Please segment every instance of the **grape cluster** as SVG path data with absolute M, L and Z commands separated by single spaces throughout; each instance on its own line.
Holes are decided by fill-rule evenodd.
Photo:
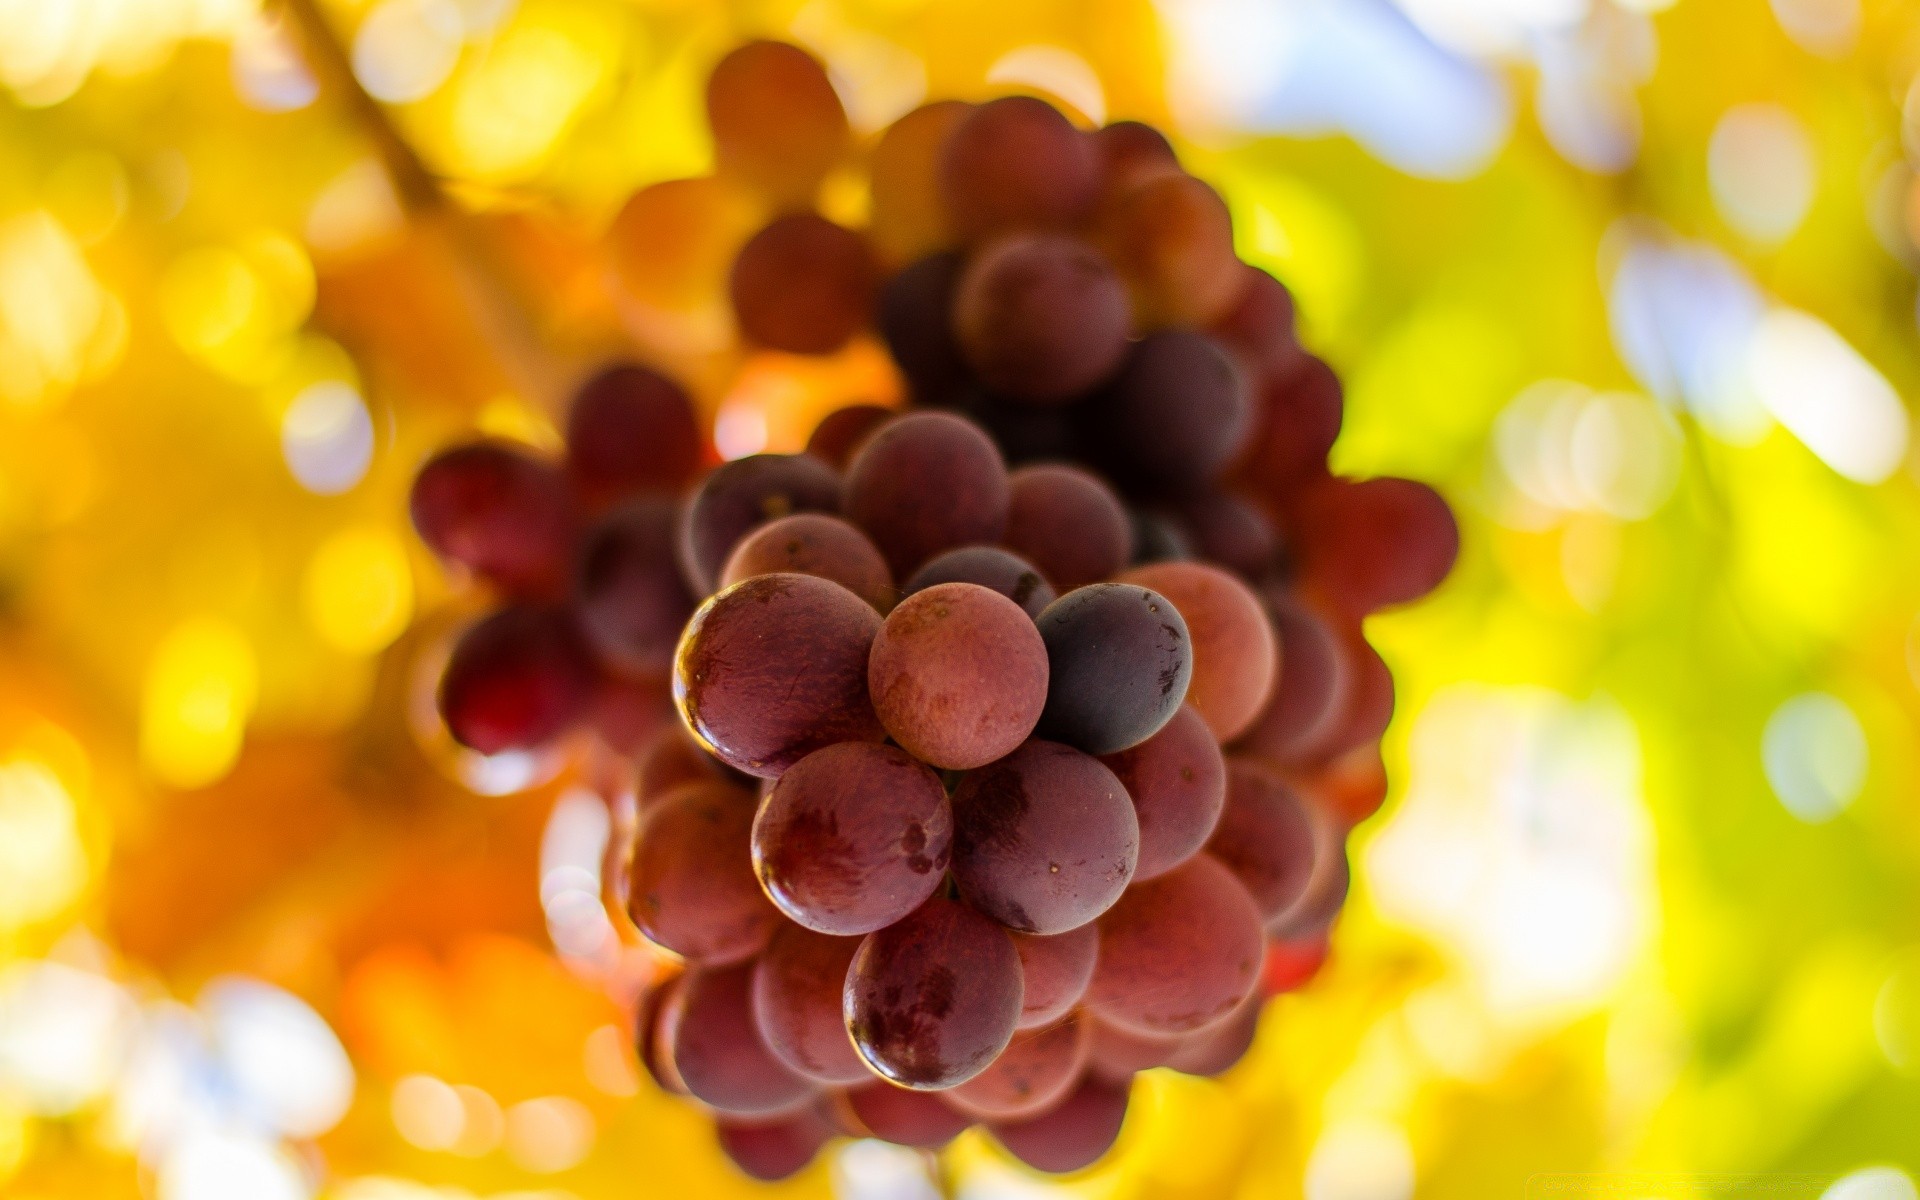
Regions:
M 723 58 L 708 83 L 717 175 L 644 190 L 614 225 L 625 274 L 685 292 L 701 269 L 721 269 L 734 327 L 748 345 L 819 356 L 876 334 L 901 373 L 910 410 L 853 402 L 820 420 L 804 452 L 714 461 L 685 392 L 645 367 L 618 367 L 586 385 L 571 410 L 564 469 L 490 442 L 446 452 L 421 471 L 413 511 L 426 541 L 509 598 L 457 644 L 441 685 L 442 711 L 455 738 L 484 752 L 539 745 L 589 720 L 632 758 L 636 818 L 610 865 L 613 888 L 639 932 L 685 961 L 642 997 L 638 1053 L 656 1082 L 711 1109 L 726 1153 L 760 1179 L 791 1175 L 839 1134 L 935 1149 L 975 1124 L 1036 1169 L 1071 1172 L 1097 1160 L 1118 1136 L 1133 1073 L 1155 1067 L 1217 1075 L 1246 1054 L 1264 1000 L 1313 976 L 1348 886 L 1346 836 L 1385 796 L 1378 744 L 1393 710 L 1393 679 L 1360 631 L 1364 615 L 1426 594 L 1451 568 L 1458 537 L 1447 505 L 1424 484 L 1333 476 L 1325 460 L 1342 421 L 1339 380 L 1297 341 L 1287 289 L 1236 257 L 1227 207 L 1150 126 L 1124 121 L 1088 132 L 1036 97 L 926 104 L 860 151 L 823 68 L 797 47 L 756 41 Z M 646 240 L 651 218 L 717 180 L 773 214 L 720 256 L 725 237 Z M 858 157 L 871 185 L 868 226 L 849 229 L 814 210 L 824 180 Z M 631 711 L 668 679 L 680 720 L 640 738 Z

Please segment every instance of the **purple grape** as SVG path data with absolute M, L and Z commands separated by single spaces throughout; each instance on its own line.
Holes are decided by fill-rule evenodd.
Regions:
M 693 480 L 700 467 L 704 445 L 698 414 L 684 389 L 661 374 L 639 364 L 623 363 L 606 368 L 586 382 L 576 394 L 567 419 L 567 468 L 577 490 L 591 507 L 600 508 L 642 491 L 676 494 Z
M 1191 492 L 1215 479 L 1237 454 L 1249 435 L 1253 411 L 1241 369 L 1220 345 L 1205 335 L 1187 329 L 1152 333 L 1135 345 L 1120 373 L 1088 409 L 1088 435 L 1099 444 L 1104 460 L 1117 477 L 1140 488 Z
M 1070 591 L 1043 611 L 1036 623 L 1047 648 L 1050 672 L 1047 703 L 1038 728 L 1039 736 L 1069 744 L 1094 755 L 1111 754 L 1138 744 L 1160 730 L 1181 707 L 1193 672 L 1193 650 L 1184 618 L 1169 600 L 1146 588 L 1125 583 L 1101 583 Z
M 1126 568 L 1132 556 L 1132 531 L 1125 508 L 1107 484 L 1081 468 L 1056 464 L 1042 464 L 1018 468 L 1009 475 L 1011 502 L 1004 543 L 1033 563 L 1057 586 L 1070 589 L 1109 578 Z
M 759 454 L 720 465 L 704 479 L 682 512 L 678 546 L 680 563 L 689 583 L 701 597 L 713 591 L 725 562 L 740 538 L 757 526 L 795 512 L 833 512 L 839 509 L 841 486 L 837 472 L 818 459 L 805 455 Z
M 613 511 L 590 532 L 583 547 L 576 598 L 581 627 L 603 664 L 628 675 L 661 675 L 671 667 L 680 632 L 695 606 L 674 556 L 676 507 L 666 501 L 638 501 Z
M 1228 800 L 1208 847 L 1209 853 L 1232 871 L 1255 901 L 1264 922 L 1286 913 L 1305 895 L 1315 863 L 1315 839 L 1309 810 L 1278 773 L 1253 760 L 1237 757 L 1228 762 Z
M 1009 551 L 993 546 L 970 546 L 947 551 L 927 561 L 907 582 L 902 592 L 909 596 L 940 584 L 969 583 L 988 588 L 1011 600 L 1034 619 L 1058 596 L 1054 588 L 1032 564 Z
M 1257 907 L 1232 872 L 1204 853 L 1166 874 L 1131 888 L 1100 921 L 1101 944 L 1098 962 L 1084 1002 L 1101 1019 L 1135 1033 L 1166 1036 L 1188 1033 L 1222 1019 L 1256 989 L 1264 951 L 1264 935 Z
M 989 1131 L 1013 1155 L 1034 1169 L 1052 1173 L 1064 1173 L 1084 1169 L 1100 1159 L 1118 1138 L 1128 1105 L 1128 1088 L 1088 1076 L 1058 1106 L 1038 1116 L 1021 1121 L 990 1124 Z
M 1120 781 L 1133 801 L 1140 832 L 1140 849 L 1134 880 L 1146 880 L 1162 875 L 1197 854 L 1212 835 L 1227 799 L 1227 764 L 1217 740 L 1192 705 L 1184 705 L 1161 730 L 1140 744 L 1102 759 Z
M 589 652 L 569 614 L 551 609 L 511 606 L 494 612 L 466 631 L 454 645 L 438 689 L 439 709 L 453 738 L 460 743 L 485 755 L 536 747 L 551 741 L 586 717 L 594 694 L 595 673 Z
M 752 965 L 694 969 L 689 973 L 678 1003 L 677 1019 L 672 1022 L 672 1060 L 690 1094 L 723 1113 L 748 1116 L 769 1115 L 795 1111 L 813 1096 L 814 1085 L 782 1064 L 761 1042 L 752 1015 L 751 992 Z
M 1124 287 L 1098 252 L 1076 237 L 1052 234 L 1021 234 L 989 244 L 969 262 L 953 299 L 953 332 L 964 360 L 985 385 L 1003 395 L 1036 403 L 1059 403 L 1081 396 L 1111 377 L 1126 357 L 1131 320 Z
M 1079 1081 L 1091 1046 L 1092 1023 L 1076 1014 L 1045 1028 L 1017 1033 L 1007 1047 L 984 1072 L 944 1093 L 944 1098 L 959 1110 L 980 1120 L 1011 1121 L 1037 1116 L 1061 1102 Z
M 898 578 L 904 578 L 933 555 L 956 546 L 997 541 L 1005 529 L 1010 498 L 1006 471 L 996 446 L 978 427 L 950 413 L 914 412 L 887 423 L 866 439 L 847 470 L 845 514 L 874 540 Z
M 754 809 L 750 796 L 730 783 L 697 781 L 682 784 L 653 804 L 642 818 L 628 876 L 627 909 L 635 925 L 651 940 L 689 959 L 709 965 L 735 964 L 758 954 L 779 923 L 779 914 L 760 889 L 747 854 Z
M 1089 924 L 1060 934 L 1048 936 L 1014 934 L 1014 941 L 1021 960 L 1024 985 L 1022 1011 L 1018 1025 L 1019 1029 L 1031 1029 L 1050 1024 L 1060 1019 L 1079 1002 L 1092 976 L 1098 951 L 1097 925 Z
M 564 475 L 517 448 L 498 442 L 479 442 L 444 450 L 424 465 L 414 480 L 410 500 L 411 519 L 423 540 L 440 558 L 460 564 L 516 597 L 556 598 L 563 592 L 576 532 L 576 514 Z
M 797 925 L 782 924 L 755 965 L 752 982 L 752 1002 L 757 1031 L 767 1048 L 791 1070 L 824 1084 L 850 1084 L 872 1079 L 872 1074 L 853 1047 L 842 1014 L 844 988 L 859 938 L 826 936 Z

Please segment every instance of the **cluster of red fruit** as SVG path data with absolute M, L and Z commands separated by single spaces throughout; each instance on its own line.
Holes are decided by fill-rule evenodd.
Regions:
M 634 924 L 688 964 L 648 995 L 638 1021 L 639 1052 L 658 1083 L 711 1107 L 734 1161 L 765 1179 L 796 1172 L 836 1133 L 935 1148 L 978 1122 L 1018 1158 L 1049 1172 L 1088 1166 L 1117 1136 L 1133 1072 L 1155 1066 L 1217 1074 L 1250 1046 L 1262 999 L 1311 975 L 1347 889 L 1346 834 L 1385 794 L 1377 744 L 1392 710 L 1392 679 L 1359 632 L 1362 615 L 1425 594 L 1450 568 L 1458 538 L 1445 503 L 1419 483 L 1331 477 L 1325 459 L 1341 420 L 1338 380 L 1296 342 L 1285 288 L 1235 257 L 1226 207 L 1148 126 L 1122 122 L 1090 133 L 1033 97 L 929 105 L 900 118 L 870 150 L 871 222 L 859 232 L 814 213 L 812 198 L 852 148 L 845 116 L 822 68 L 801 50 L 764 41 L 739 48 L 716 67 L 707 95 L 720 168 L 785 210 L 739 249 L 729 287 L 741 337 L 787 353 L 828 354 L 875 326 L 904 377 L 915 413 L 852 404 L 823 420 L 804 454 L 761 454 L 712 467 L 686 394 L 645 368 L 619 367 L 590 382 L 573 404 L 564 471 L 491 443 L 448 451 L 421 471 L 413 514 L 428 543 L 517 598 L 460 640 L 442 682 L 442 710 L 456 739 L 485 752 L 540 744 L 667 678 L 683 722 L 651 738 L 635 759 L 636 836 L 615 874 Z

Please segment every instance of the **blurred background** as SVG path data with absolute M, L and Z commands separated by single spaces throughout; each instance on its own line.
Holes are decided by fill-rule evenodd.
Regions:
M 556 397 L 591 363 L 636 350 L 691 382 L 729 455 L 798 447 L 818 414 L 893 386 L 871 343 L 823 361 L 743 352 L 728 328 L 720 269 L 756 219 L 697 195 L 636 230 L 612 219 L 636 188 L 711 167 L 699 91 L 711 62 L 745 35 L 790 37 L 828 61 L 858 129 L 873 131 L 926 98 L 1039 90 L 1088 117 L 1160 121 L 1231 204 L 1242 253 L 1295 290 L 1305 342 L 1341 370 L 1349 404 L 1335 468 L 1432 481 L 1462 515 L 1462 565 L 1433 600 L 1369 623 L 1402 694 L 1386 747 L 1393 794 L 1356 840 L 1356 892 L 1322 976 L 1271 1007 L 1254 1054 L 1223 1080 L 1144 1076 L 1119 1151 L 1084 1178 L 1044 1184 L 969 1134 L 942 1184 L 966 1197 L 1305 1197 L 1311 1200 L 1522 1197 L 1536 1172 L 1808 1172 L 1794 1195 L 1913 1200 L 1920 1143 L 1920 467 L 1909 431 L 1920 380 L 1920 10 L 1901 0 L 0 0 L 0 1196 L 183 1200 L 579 1200 L 639 1196 L 937 1196 L 918 1158 L 860 1142 L 778 1189 L 749 1184 L 723 1161 L 700 1116 L 635 1076 L 619 1001 L 649 969 L 599 906 L 605 810 L 567 760 L 455 754 L 428 702 L 446 636 L 478 603 L 430 560 L 405 523 L 406 484 L 431 449 L 475 428 L 552 447 Z M 857 222 L 864 191 L 828 184 L 828 211 Z M 621 267 L 665 263 L 638 286 Z

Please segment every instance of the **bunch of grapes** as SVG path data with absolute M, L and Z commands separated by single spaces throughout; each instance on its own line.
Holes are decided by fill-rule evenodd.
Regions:
M 564 470 L 495 444 L 461 447 L 427 464 L 415 489 L 415 519 L 428 542 L 510 598 L 457 644 L 441 685 L 441 708 L 456 739 L 483 752 L 538 746 L 587 721 L 632 758 L 633 821 L 614 858 L 611 883 L 638 931 L 685 962 L 642 998 L 638 1052 L 657 1083 L 712 1110 L 723 1147 L 746 1172 L 770 1180 L 798 1171 L 836 1134 L 936 1149 L 975 1123 L 1036 1169 L 1074 1171 L 1097 1160 L 1119 1133 L 1132 1074 L 1155 1066 L 1215 1075 L 1247 1052 L 1264 1000 L 1312 977 L 1348 888 L 1346 836 L 1385 796 L 1378 744 L 1393 709 L 1392 677 L 1361 634 L 1365 614 L 1425 595 L 1451 568 L 1458 536 L 1444 501 L 1410 480 L 1343 480 L 1326 469 L 1343 404 L 1337 377 L 1298 344 L 1286 288 L 1236 257 L 1226 207 L 1150 127 L 1128 121 L 1086 131 L 1039 98 L 933 103 L 904 116 L 863 152 L 872 197 L 866 229 L 837 225 L 814 209 L 824 179 L 857 156 L 843 109 L 819 63 L 796 47 L 758 41 L 727 55 L 708 82 L 718 178 L 776 213 L 733 254 L 725 286 L 740 339 L 789 354 L 827 355 L 877 333 L 900 371 L 910 411 L 852 402 L 819 422 L 803 454 L 757 454 L 715 466 L 685 392 L 645 367 L 621 366 L 587 384 L 571 409 Z M 679 721 L 636 737 L 669 677 Z M 629 251 L 659 184 L 615 223 Z

